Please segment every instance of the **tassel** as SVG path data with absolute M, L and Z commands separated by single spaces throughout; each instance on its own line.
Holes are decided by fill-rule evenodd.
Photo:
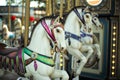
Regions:
M 34 60 L 34 64 L 35 72 L 37 70 L 38 66 L 36 60 Z

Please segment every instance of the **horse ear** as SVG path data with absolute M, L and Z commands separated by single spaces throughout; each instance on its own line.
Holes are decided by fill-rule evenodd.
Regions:
M 90 7 L 88 5 L 84 10 L 84 12 L 90 12 Z
M 60 17 L 58 16 L 53 23 L 53 25 L 57 25 L 55 24 L 60 23 Z
M 93 17 L 98 16 L 98 13 L 93 12 L 92 15 Z

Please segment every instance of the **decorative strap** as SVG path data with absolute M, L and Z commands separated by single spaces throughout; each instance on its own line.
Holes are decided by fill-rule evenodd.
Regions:
M 57 41 L 56 40 L 53 34 L 50 29 L 46 23 L 44 19 L 43 19 L 41 23 L 43 27 L 50 37 L 53 41 Z
M 90 34 L 88 34 L 82 31 L 79 32 L 83 33 L 79 35 L 82 37 L 86 37 L 87 36 L 92 37 L 92 35 Z
M 66 34 L 65 39 L 66 39 L 70 37 L 79 41 L 81 41 L 81 37 L 76 35 L 69 32 L 65 31 L 65 36 Z
M 86 25 L 85 22 L 84 17 L 84 13 L 82 8 L 82 17 L 80 14 L 76 8 L 75 7 L 74 11 L 80 20 L 84 25 Z
M 54 65 L 54 61 L 52 57 L 49 57 L 41 54 L 35 53 L 27 48 L 24 48 L 24 53 L 31 57 L 32 61 L 36 60 L 40 62 L 53 67 Z M 35 63 L 34 66 L 36 65 Z M 31 61 L 31 60 L 30 59 L 30 61 Z M 26 60 L 26 62 L 27 62 L 27 61 Z
M 26 66 L 22 63 L 24 63 L 24 54 L 23 56 L 24 52 L 23 54 L 22 50 L 21 48 L 18 52 L 19 64 L 19 72 L 21 75 L 25 73 L 24 66 Z

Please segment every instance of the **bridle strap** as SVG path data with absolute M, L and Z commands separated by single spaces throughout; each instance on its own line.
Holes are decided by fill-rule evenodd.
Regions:
M 84 16 L 83 11 L 82 9 L 82 17 L 80 14 L 76 8 L 75 7 L 74 11 L 83 24 L 86 25 L 85 22 L 83 14 Z
M 96 27 L 97 25 L 93 20 L 92 18 L 93 25 L 94 24 Z
M 56 41 L 56 40 L 53 34 L 48 26 L 45 21 L 46 20 L 42 20 L 41 24 L 42 24 L 43 27 L 50 37 L 55 43 Z

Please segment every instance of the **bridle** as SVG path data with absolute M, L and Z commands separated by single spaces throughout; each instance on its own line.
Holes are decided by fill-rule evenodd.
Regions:
M 54 27 L 51 29 L 49 28 L 45 21 L 46 20 L 42 20 L 41 24 L 42 24 L 43 27 L 51 39 L 55 42 L 56 42 L 55 36 L 54 35 L 54 31 L 53 30 L 58 27 L 61 27 L 64 31 L 64 29 L 63 25 L 59 23 L 56 25 L 51 25 Z
M 42 25 L 45 30 L 51 39 L 54 43 L 54 45 L 55 43 L 54 48 L 56 52 L 61 50 L 59 49 L 57 44 L 58 44 L 55 38 L 54 31 L 55 28 L 59 27 L 63 29 L 64 31 L 64 26 L 60 23 L 55 24 L 57 25 L 51 24 L 52 28 L 48 27 L 48 26 L 45 21 L 44 18 L 41 22 Z

